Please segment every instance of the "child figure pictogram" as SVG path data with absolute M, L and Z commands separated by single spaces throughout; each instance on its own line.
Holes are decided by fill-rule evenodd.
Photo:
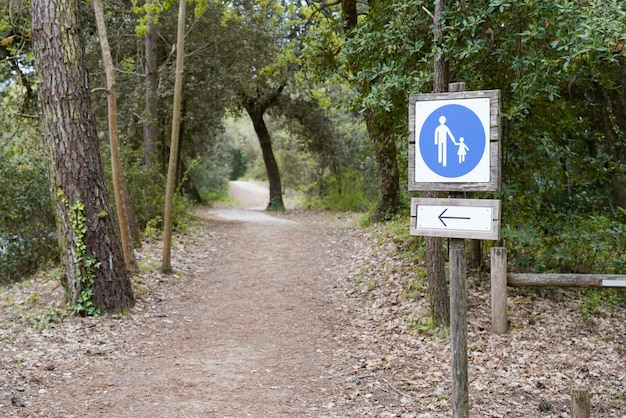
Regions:
M 457 154 L 459 158 L 459 164 L 463 163 L 467 154 L 467 151 L 469 151 L 469 147 L 464 143 L 464 137 L 460 137 L 458 143 L 454 142 L 457 147 L 458 145 L 458 149 Z

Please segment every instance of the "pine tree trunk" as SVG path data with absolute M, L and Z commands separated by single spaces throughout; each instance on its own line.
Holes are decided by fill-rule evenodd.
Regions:
M 85 315 L 100 312 L 119 313 L 132 306 L 134 302 L 130 280 L 126 268 L 109 201 L 91 102 L 83 39 L 78 11 L 78 0 L 31 0 L 32 30 L 35 62 L 40 81 L 39 92 L 41 127 L 48 148 L 51 191 L 57 218 L 57 229 L 64 272 L 62 279 L 68 301 L 77 313 Z

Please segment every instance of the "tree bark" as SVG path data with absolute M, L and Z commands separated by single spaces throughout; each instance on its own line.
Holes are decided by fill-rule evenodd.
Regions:
M 342 13 L 347 31 L 356 27 L 358 18 L 357 11 L 357 0 L 342 0 L 341 5 L 342 3 Z
M 152 169 L 158 147 L 158 88 L 159 84 L 157 60 L 157 31 L 154 12 L 150 11 L 148 15 L 148 31 L 145 38 L 145 58 L 146 62 L 145 73 L 145 103 L 146 107 L 145 111 L 144 132 L 144 164 L 147 169 Z
M 435 237 L 426 237 L 425 264 L 426 264 L 429 288 L 431 297 L 431 305 L 433 317 L 438 324 L 443 325 L 449 325 L 450 317 L 450 301 L 448 288 L 445 273 L 445 268 L 442 247 L 442 239 Z M 434 41 L 437 46 L 438 51 L 435 57 L 434 64 L 434 80 L 433 91 L 436 93 L 446 92 L 448 88 L 447 64 L 440 49 L 442 36 L 441 17 L 445 5 L 443 0 L 439 0 L 435 2 L 434 26 Z M 438 192 L 426 192 L 424 197 L 433 198 L 437 198 L 441 196 Z
M 481 240 L 476 239 L 472 239 L 470 242 L 470 268 L 478 270 L 483 266 L 482 253 L 482 247 Z
M 62 282 L 68 303 L 80 314 L 119 313 L 132 306 L 134 302 L 130 280 L 126 268 L 109 201 L 91 102 L 83 36 L 78 11 L 78 0 L 32 0 L 30 8 L 35 62 L 41 84 L 38 88 L 42 130 L 49 154 L 49 170 L 51 191 L 57 218 L 57 229 L 63 268 Z
M 282 193 L 282 186 L 278 166 L 273 152 L 270 134 L 263 117 L 264 112 L 253 108 L 252 106 L 246 106 L 246 109 L 251 119 L 261 147 L 263 158 L 267 172 L 269 184 L 269 202 L 266 210 L 283 211 L 285 208 Z
M 179 0 L 179 7 L 176 50 L 177 49 L 175 85 L 173 104 L 173 109 L 171 141 L 168 168 L 164 217 L 163 250 L 161 271 L 166 274 L 172 273 L 171 260 L 171 242 L 173 222 L 173 203 L 175 191 L 178 164 L 177 163 L 181 117 L 182 90 L 184 63 L 184 43 L 186 11 L 186 0 Z
M 257 89 L 255 93 L 251 94 L 241 89 L 238 93 L 239 99 L 242 106 L 248 114 L 251 120 L 261 148 L 264 162 L 268 176 L 269 186 L 269 201 L 266 210 L 273 211 L 284 211 L 283 193 L 279 169 L 272 148 L 271 136 L 264 120 L 264 116 L 267 110 L 276 104 L 287 84 L 283 83 L 276 90 L 268 87 Z
M 379 195 L 376 206 L 372 215 L 372 220 L 376 222 L 390 220 L 397 212 L 400 204 L 399 185 L 399 172 L 397 164 L 397 151 L 394 139 L 389 133 L 390 128 L 385 125 L 385 115 L 371 111 L 366 113 L 365 119 L 368 132 L 370 139 L 372 152 L 376 157 L 378 173 L 378 180 Z
M 121 162 L 117 124 L 116 78 L 107 33 L 103 9 L 102 0 L 92 0 L 102 54 L 103 65 L 105 72 L 105 83 L 107 91 L 108 105 L 108 125 L 111 153 L 112 179 L 122 247 L 127 270 L 132 273 L 136 271 L 137 265 L 134 250 L 134 241 L 138 239 L 138 235 L 133 211 L 127 189 Z

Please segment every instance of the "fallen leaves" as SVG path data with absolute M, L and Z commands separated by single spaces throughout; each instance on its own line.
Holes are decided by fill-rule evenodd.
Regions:
M 558 289 L 551 298 L 532 291 L 509 288 L 510 334 L 499 336 L 491 333 L 488 276 L 483 275 L 468 276 L 469 297 L 468 336 L 471 416 L 490 417 L 569 416 L 570 391 L 574 387 L 586 387 L 592 399 L 592 417 L 626 417 L 626 372 L 623 367 L 626 356 L 626 312 L 622 310 L 584 320 L 576 309 L 578 292 Z M 378 385 L 392 385 L 413 401 L 407 405 L 384 406 L 398 416 L 420 416 L 447 417 L 451 411 L 449 396 L 451 388 L 449 340 L 446 333 L 438 334 L 428 321 L 428 302 L 416 284 L 415 263 L 400 256 L 381 227 L 375 227 L 368 231 L 354 231 L 351 258 L 344 277 L 346 286 L 344 307 L 352 323 L 351 357 L 361 357 L 358 353 L 366 351 L 371 355 L 364 361 L 360 358 L 354 368 L 354 373 L 372 372 L 374 376 L 363 381 L 359 393 L 373 391 Z M 370 403 L 368 415 L 375 416 L 381 405 L 368 398 L 349 396 L 351 403 Z
M 353 218 L 302 214 L 282 215 L 323 226 L 326 239 L 315 244 L 323 245 L 326 259 L 317 261 L 324 264 L 328 283 L 324 301 L 327 312 L 310 312 L 311 321 L 322 321 L 330 328 L 328 340 L 318 343 L 320 352 L 333 360 L 320 367 L 320 377 L 303 383 L 312 398 L 292 403 L 295 416 L 338 417 L 450 417 L 451 355 L 447 330 L 433 328 L 419 261 L 405 259 L 382 226 L 365 230 L 353 227 Z M 62 295 L 56 279 L 44 275 L 0 291 L 0 416 L 37 416 L 28 411 L 31 404 L 54 409 L 46 399 L 74 382 L 89 382 L 89 378 L 134 359 L 167 354 L 159 335 L 178 335 L 185 323 L 193 333 L 194 324 L 181 312 L 171 308 L 173 298 L 193 300 L 194 288 L 187 288 L 191 279 L 211 276 L 206 285 L 216 288 L 234 278 L 221 276 L 212 264 L 218 254 L 224 264 L 252 258 L 246 248 L 228 248 L 229 235 L 202 227 L 188 237 L 176 237 L 174 265 L 178 272 L 167 279 L 158 272 L 159 242 L 146 242 L 138 255 L 144 271 L 133 279 L 138 304 L 129 315 L 119 319 L 66 317 L 61 310 Z M 578 292 L 559 290 L 548 295 L 509 288 L 510 333 L 498 336 L 491 332 L 488 277 L 483 274 L 468 277 L 469 306 L 468 325 L 469 390 L 472 417 L 569 417 L 570 389 L 581 386 L 590 392 L 593 417 L 626 417 L 626 312 L 605 307 L 595 317 L 583 318 L 578 309 L 581 305 Z M 113 403 L 108 387 L 87 388 L 86 399 L 64 399 L 78 415 L 92 399 L 99 396 Z M 272 306 L 271 295 L 267 295 L 269 309 L 299 310 L 298 299 L 282 307 Z M 200 383 L 179 378 L 181 388 L 193 388 Z M 279 381 L 268 389 L 277 392 L 284 384 Z M 235 313 L 220 320 L 238 321 Z M 242 384 L 242 390 L 264 390 Z M 325 401 L 311 405 L 320 393 Z M 228 232 L 246 234 L 244 227 Z M 277 262 L 289 262 L 275 253 Z M 272 404 L 264 405 L 271 417 Z M 315 296 L 300 294 L 302 300 Z

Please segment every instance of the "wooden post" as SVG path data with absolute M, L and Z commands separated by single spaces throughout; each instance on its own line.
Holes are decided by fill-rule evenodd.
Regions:
M 450 316 L 452 363 L 452 405 L 454 418 L 469 418 L 468 371 L 467 338 L 467 298 L 465 241 L 454 237 L 450 242 L 449 258 L 450 262 L 450 299 L 451 303 Z
M 571 410 L 572 414 L 572 418 L 590 418 L 590 399 L 588 391 L 584 389 L 573 389 L 571 393 L 572 405 Z
M 450 318 L 452 362 L 452 417 L 457 418 L 469 418 L 468 361 L 467 348 L 467 295 L 466 272 L 466 256 L 465 239 L 451 238 L 449 250 L 450 296 Z M 460 92 L 465 91 L 465 82 L 449 83 L 448 90 L 451 92 Z M 464 198 L 463 192 L 451 192 L 450 198 Z
M 493 247 L 491 250 L 491 311 L 493 331 L 497 334 L 505 334 L 508 330 L 507 305 L 507 259 L 506 248 L 502 247 Z

